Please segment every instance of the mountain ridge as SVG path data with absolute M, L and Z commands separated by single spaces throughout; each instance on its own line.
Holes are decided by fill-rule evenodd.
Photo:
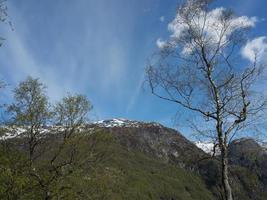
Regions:
M 115 176 L 120 179 L 118 183 L 126 191 L 130 191 L 135 188 L 134 195 L 129 193 L 128 200 L 131 195 L 136 197 L 137 193 L 142 190 L 143 199 L 149 199 L 148 191 L 152 192 L 154 199 L 179 199 L 179 192 L 185 192 L 180 199 L 198 199 L 199 192 L 204 192 L 202 199 L 220 199 L 220 167 L 217 156 L 213 157 L 201 149 L 193 142 L 189 140 L 176 130 L 164 126 L 158 123 L 152 122 L 141 122 L 123 119 L 112 119 L 110 120 L 104 120 L 84 125 L 79 127 L 77 136 L 79 139 L 74 139 L 74 143 L 81 149 L 86 149 L 90 146 L 92 138 L 96 138 L 96 153 L 107 151 L 108 157 L 98 165 L 96 165 L 96 169 L 100 174 L 103 170 L 110 175 Z M 232 181 L 235 199 L 250 200 L 263 200 L 267 198 L 267 194 L 264 192 L 267 188 L 267 156 L 263 157 L 265 150 L 257 143 L 251 139 L 241 139 L 233 141 L 230 145 L 230 164 Z M 54 144 L 59 138 L 61 134 L 47 134 L 48 145 L 53 150 Z M 172 182 L 178 188 L 175 193 L 175 188 L 171 189 L 171 194 L 169 194 L 170 190 L 161 190 L 164 184 L 169 184 Z M 178 174 L 174 183 L 171 177 L 171 173 L 165 174 L 164 170 L 166 168 L 173 170 Z M 187 181 L 192 182 L 191 176 L 201 187 L 196 190 L 189 186 Z M 149 187 L 156 181 L 159 181 L 158 190 L 153 190 Z M 89 148 L 80 155 L 81 159 L 91 152 Z M 62 130 L 63 127 L 57 126 L 56 128 L 46 127 L 46 130 Z M 123 194 L 118 191 L 111 194 L 123 198 Z M 135 184 L 143 184 L 143 180 L 146 186 L 142 189 Z M 106 185 L 102 192 L 106 192 L 110 186 Z M 79 178 L 89 176 L 88 171 Z M 127 179 L 128 187 L 122 186 Z M 248 151 L 244 151 L 243 147 L 250 147 Z M 20 151 L 24 149 L 19 144 L 19 146 Z M 5 140 L 12 142 L 13 138 Z M 106 177 L 108 182 L 113 180 Z M 24 137 L 21 137 L 16 141 L 18 142 Z M 100 184 L 96 178 L 96 185 Z M 137 182 L 132 182 L 131 177 Z M 180 177 L 185 183 L 180 182 Z M 198 187 L 193 184 L 192 187 Z M 186 173 L 190 174 L 189 178 Z M 126 180 L 121 180 L 120 177 Z M 109 184 L 105 182 L 102 184 Z

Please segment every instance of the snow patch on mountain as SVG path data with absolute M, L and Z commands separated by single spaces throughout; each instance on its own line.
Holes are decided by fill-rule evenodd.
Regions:
M 22 134 L 26 131 L 26 129 L 18 127 L 11 128 L 7 127 L 2 127 L 2 130 L 6 133 L 0 137 L 0 140 L 4 140 L 11 139 L 17 137 Z
M 212 155 L 214 154 L 214 155 L 220 155 L 220 151 L 218 147 L 215 147 L 215 154 L 214 153 L 214 143 L 207 141 L 201 142 L 203 141 L 196 141 L 198 142 L 194 142 L 197 147 L 201 149 L 205 152 Z
M 0 135 L 0 140 L 6 140 L 16 138 L 23 137 L 27 136 L 26 135 L 28 131 L 29 133 L 30 127 L 20 127 L 14 126 L 10 127 L 6 126 L 1 127 L 2 130 L 1 130 L 4 134 L 3 133 L 1 137 Z M 41 128 L 40 127 L 38 134 L 38 136 L 44 136 L 49 133 L 56 133 L 64 131 L 64 127 L 60 126 L 45 126 Z
M 102 127 L 121 127 L 127 125 L 131 124 L 130 123 L 132 124 L 132 122 L 130 122 L 131 121 L 124 119 L 120 118 L 118 119 L 102 120 L 95 122 L 94 123 L 94 124 L 99 126 Z
M 92 123 L 100 127 L 108 127 L 106 128 L 115 127 L 133 127 L 137 128 L 143 125 L 152 126 L 158 126 L 162 127 L 163 126 L 158 123 L 152 122 L 148 123 L 137 121 L 124 119 L 122 118 L 113 118 L 115 119 L 102 120 Z
M 82 125 L 78 127 L 77 126 L 78 132 L 86 131 L 85 130 L 91 131 L 92 130 L 96 127 L 108 128 L 119 127 L 131 127 L 138 128 L 142 126 L 153 127 L 153 126 L 164 127 L 160 124 L 155 122 L 145 122 L 130 120 L 125 119 L 121 118 L 116 118 L 112 119 L 102 120 Z M 14 127 L 16 126 L 11 127 L 3 126 L 5 127 L 1 127 L 4 134 L 0 135 L 0 140 L 4 140 L 25 136 L 26 132 L 29 131 L 30 127 L 23 127 L 25 128 L 19 127 Z M 66 129 L 66 127 L 56 125 L 58 126 L 45 126 L 40 129 L 39 136 L 44 136 L 49 133 L 50 134 L 62 132 Z
M 195 142 L 195 145 L 199 148 L 203 150 L 205 152 L 211 154 L 213 153 L 213 150 L 214 144 L 210 142 L 204 142 L 199 141 Z

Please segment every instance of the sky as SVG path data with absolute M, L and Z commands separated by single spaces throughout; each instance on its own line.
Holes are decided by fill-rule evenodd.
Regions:
M 173 0 L 77 0 L 73 1 L 59 0 L 47 0 L 43 1 L 29 0 L 7 0 L 9 19 L 12 25 L 1 24 L 0 33 L 5 39 L 4 45 L 0 49 L 0 77 L 9 85 L 3 97 L 6 101 L 11 100 L 10 90 L 29 75 L 40 79 L 47 87 L 47 93 L 52 101 L 57 101 L 69 92 L 85 94 L 94 106 L 91 116 L 92 120 L 97 120 L 115 118 L 125 118 L 134 120 L 155 121 L 170 127 L 176 127 L 175 119 L 179 115 L 183 115 L 184 111 L 176 105 L 169 103 L 157 98 L 151 94 L 148 88 L 144 86 L 144 70 L 148 62 L 149 57 L 158 49 L 157 42 L 159 38 L 168 38 L 171 34 L 167 26 L 175 17 L 177 5 L 181 1 Z M 264 42 L 267 34 L 267 14 L 266 10 L 267 4 L 265 0 L 219 0 L 214 3 L 214 7 L 221 7 L 232 8 L 239 15 L 258 18 L 255 27 L 251 35 L 259 39 L 249 46 L 246 53 L 257 44 L 263 46 L 263 52 L 267 49 Z

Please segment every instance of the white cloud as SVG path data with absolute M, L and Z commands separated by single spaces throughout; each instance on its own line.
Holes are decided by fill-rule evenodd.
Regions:
M 192 17 L 191 23 L 195 31 L 199 33 L 203 31 L 203 39 L 206 44 L 211 47 L 218 45 L 220 43 L 221 46 L 225 45 L 229 38 L 233 32 L 239 29 L 253 27 L 257 21 L 257 17 L 246 17 L 248 16 L 232 17 L 229 21 L 229 26 L 226 31 L 223 38 L 220 38 L 220 34 L 224 28 L 221 19 L 226 9 L 222 7 L 218 7 L 206 13 L 201 10 L 190 17 Z M 178 12 L 175 18 L 172 22 L 168 24 L 168 30 L 172 33 L 167 43 L 173 42 L 177 42 L 189 28 L 188 24 L 184 22 L 183 13 Z M 186 55 L 191 53 L 190 52 L 195 48 L 195 44 L 193 42 L 189 44 L 184 44 L 182 53 Z M 183 8 L 190 10 L 196 5 L 191 2 L 195 1 L 188 1 L 187 7 Z M 160 39 L 156 41 L 159 48 L 164 47 L 165 42 Z
M 158 19 L 162 22 L 166 21 L 165 20 L 165 17 L 163 16 L 162 16 Z
M 245 46 L 242 48 L 241 53 L 243 57 L 253 62 L 256 54 L 258 60 L 262 59 L 263 55 L 266 53 L 267 53 L 267 38 L 265 36 L 261 36 L 247 42 Z
M 156 44 L 158 48 L 162 49 L 167 46 L 167 45 L 166 41 L 163 41 L 160 37 L 158 40 L 157 38 Z

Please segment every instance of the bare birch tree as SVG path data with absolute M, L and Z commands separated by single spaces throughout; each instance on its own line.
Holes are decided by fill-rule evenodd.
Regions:
M 0 0 L 0 22 L 2 22 L 2 23 L 6 21 L 8 15 L 7 14 L 7 7 L 5 3 L 7 1 L 3 0 Z M 0 36 L 0 47 L 2 46 L 4 39 L 4 38 Z
M 1 23 L 5 22 L 5 21 L 7 17 L 7 8 L 5 4 L 5 1 L 1 0 L 0 1 L 0 22 L 3 22 Z M 5 86 L 5 82 L 2 80 L 0 80 L 0 89 L 3 89 Z M 2 46 L 4 39 L 4 38 L 0 36 L 0 47 Z
M 263 64 L 260 59 L 262 52 L 258 49 L 254 49 L 249 62 L 243 59 L 240 55 L 240 51 L 247 40 L 249 28 L 254 27 L 257 18 L 244 16 L 238 17 L 232 11 L 222 8 L 210 9 L 211 0 L 188 0 L 178 8 L 176 17 L 169 25 L 169 30 L 173 33 L 167 41 L 160 40 L 156 41 L 161 51 L 154 56 L 146 70 L 147 78 L 152 93 L 159 98 L 175 103 L 194 113 L 199 116 L 202 121 L 207 123 L 206 125 L 214 131 L 203 133 L 207 136 L 214 137 L 215 141 L 214 145 L 219 147 L 221 161 L 222 183 L 224 194 L 224 199 L 229 200 L 233 200 L 231 184 L 231 180 L 229 180 L 228 145 L 230 141 L 235 135 L 239 131 L 253 121 L 253 119 L 263 113 L 266 105 L 266 99 L 263 93 L 256 93 L 257 86 L 257 82 L 262 74 Z

